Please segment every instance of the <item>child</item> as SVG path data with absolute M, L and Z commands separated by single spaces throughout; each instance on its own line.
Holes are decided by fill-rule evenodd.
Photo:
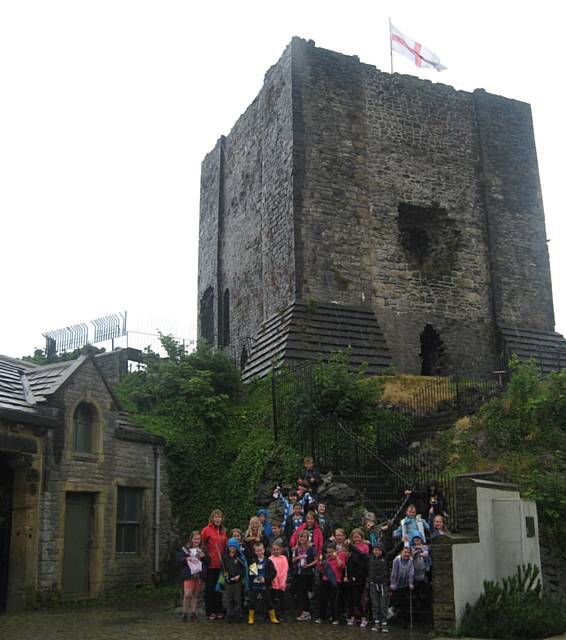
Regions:
M 299 526 L 299 527 L 291 537 L 291 546 L 296 546 L 298 533 L 304 529 L 309 535 L 309 541 L 314 544 L 317 554 L 318 555 L 322 554 L 323 549 L 324 539 L 322 532 L 316 521 L 316 517 L 313 511 L 308 511 L 305 516 L 305 523 Z
M 402 625 L 406 626 L 406 619 L 407 605 L 408 601 L 411 596 L 409 592 L 412 592 L 414 588 L 414 566 L 409 545 L 405 546 L 400 554 L 394 560 L 391 573 L 390 582 L 390 589 L 394 597 L 396 610 L 400 615 Z
M 268 520 L 268 510 L 264 508 L 260 508 L 257 513 L 257 517 L 259 517 L 263 530 L 264 535 L 268 538 L 272 535 L 272 529 L 271 524 Z
M 297 618 L 298 621 L 305 621 L 311 619 L 309 593 L 312 592 L 314 572 L 314 568 L 318 561 L 317 555 L 314 546 L 310 544 L 308 532 L 302 530 L 298 535 L 298 541 L 292 552 L 292 567 L 295 581 L 297 588 L 299 605 L 301 609 L 301 613 Z
M 292 509 L 293 509 L 292 516 L 288 518 L 285 530 L 285 533 L 288 539 L 290 540 L 292 536 L 297 530 L 304 522 L 302 507 L 299 503 L 294 503 Z
M 399 527 L 394 531 L 393 536 L 396 538 L 401 538 L 405 543 L 410 543 L 414 533 L 419 533 L 425 540 L 425 532 L 431 532 L 428 524 L 421 516 L 416 513 L 416 508 L 414 504 L 409 504 L 406 510 L 406 517 L 403 518 Z
M 280 623 L 276 616 L 273 606 L 270 592 L 273 580 L 276 576 L 276 570 L 271 560 L 265 556 L 265 548 L 263 542 L 255 542 L 253 546 L 254 555 L 248 569 L 250 586 L 249 595 L 249 605 L 248 624 L 253 625 L 255 621 L 255 611 L 258 597 L 261 593 L 264 601 L 268 609 L 269 618 L 272 624 Z
M 379 544 L 383 542 L 384 533 L 388 528 L 388 524 L 386 521 L 376 526 L 375 516 L 369 512 L 365 518 L 363 524 L 365 538 L 371 548 Z
M 431 538 L 433 538 L 444 535 L 448 535 L 448 531 L 445 524 L 444 518 L 440 515 L 436 515 L 436 516 L 429 518 L 429 525 L 431 528 Z
M 298 481 L 299 485 L 304 487 L 311 495 L 315 504 L 318 497 L 318 489 L 322 481 L 319 471 L 315 467 L 313 457 L 304 457 L 304 464 L 302 476 Z
M 318 570 L 320 574 L 320 579 L 318 590 L 319 615 L 314 623 L 320 623 L 324 620 L 329 609 L 333 624 L 339 624 L 337 609 L 338 586 L 342 583 L 345 561 L 344 552 L 337 552 L 335 542 L 329 542 L 326 549 L 326 554 L 323 560 L 321 556 L 318 565 Z
M 414 570 L 415 594 L 419 604 L 423 608 L 427 606 L 429 598 L 428 578 L 431 566 L 429 551 L 428 546 L 424 544 L 422 539 L 419 534 L 414 534 L 411 548 Z
M 283 507 L 284 511 L 282 521 L 282 526 L 283 530 L 286 530 L 288 520 L 293 516 L 294 508 L 294 504 L 299 503 L 301 507 L 301 517 L 303 512 L 302 506 L 299 502 L 298 494 L 296 490 L 289 490 L 288 499 L 284 498 L 280 487 L 277 485 L 273 493 L 273 498 L 279 500 Z
M 336 543 L 336 547 L 338 551 L 344 551 L 346 547 L 347 543 L 347 538 L 345 530 L 342 528 L 337 528 L 334 533 L 332 540 Z
M 364 629 L 367 625 L 367 620 L 365 614 L 364 600 L 367 571 L 367 557 L 365 553 L 358 548 L 356 544 L 350 544 L 347 548 L 345 553 L 346 559 L 343 581 L 344 593 L 347 610 L 347 623 L 349 626 L 354 625 L 356 618 L 361 619 L 360 627 Z
M 268 552 L 271 556 L 272 549 L 274 544 L 278 544 L 282 547 L 282 551 L 285 556 L 289 559 L 289 552 L 287 539 L 285 535 L 281 529 L 281 523 L 276 520 L 272 522 L 272 533 L 268 540 Z
M 316 508 L 316 513 L 318 521 L 319 526 L 323 533 L 325 539 L 329 539 L 332 534 L 333 528 L 332 524 L 328 516 L 327 511 L 327 506 L 325 502 L 319 501 Z
M 238 528 L 233 528 L 231 532 L 230 538 L 236 539 L 240 546 L 242 546 L 243 542 L 243 536 L 242 531 Z
M 254 555 L 254 547 L 255 543 L 260 542 L 264 545 L 264 549 L 267 547 L 268 541 L 264 535 L 260 519 L 256 516 L 253 516 L 249 522 L 248 528 L 246 531 L 244 541 L 246 559 L 247 559 L 249 565 Z
M 390 578 L 387 560 L 384 554 L 382 545 L 379 543 L 372 547 L 368 563 L 368 586 L 374 623 L 372 630 L 377 631 L 388 632 L 387 624 L 388 602 L 388 595 Z
M 235 538 L 229 538 L 227 545 L 228 550 L 224 558 L 223 563 L 224 567 L 225 587 L 224 591 L 228 622 L 236 622 L 242 620 L 243 581 L 247 571 L 247 564 L 239 543 Z
M 361 529 L 356 528 L 351 531 L 350 538 L 351 542 L 362 554 L 369 555 L 369 548 L 368 544 L 364 540 L 364 535 Z
M 179 560 L 183 567 L 183 592 L 184 590 L 182 622 L 187 622 L 190 608 L 190 618 L 192 622 L 197 619 L 196 611 L 199 593 L 201 592 L 206 576 L 207 569 L 210 559 L 206 549 L 202 546 L 201 535 L 199 531 L 193 531 L 189 540 L 182 549 Z
M 276 612 L 277 619 L 281 621 L 285 612 L 285 599 L 286 587 L 289 565 L 287 557 L 283 553 L 283 548 L 280 543 L 274 542 L 270 559 L 274 566 L 276 574 L 272 584 L 272 597 L 274 604 L 277 603 Z

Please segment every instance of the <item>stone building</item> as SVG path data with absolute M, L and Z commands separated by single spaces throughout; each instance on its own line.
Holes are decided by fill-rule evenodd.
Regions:
M 262 90 L 226 136 L 222 136 L 202 164 L 199 245 L 199 335 L 234 351 L 247 376 L 264 374 L 276 358 L 294 361 L 314 358 L 351 345 L 354 357 L 378 370 L 393 362 L 401 372 L 431 374 L 453 373 L 484 374 L 494 371 L 511 352 L 537 357 L 542 368 L 556 368 L 564 357 L 564 339 L 555 331 L 547 242 L 530 105 L 477 90 L 471 93 L 405 75 L 385 73 L 352 57 L 315 47 L 314 43 L 294 37 L 276 64 L 267 71 Z
M 110 386 L 117 381 L 120 360 L 128 356 L 123 352 L 84 356 L 72 361 L 40 366 L 0 356 L 0 609 L 12 610 L 41 601 L 93 597 L 107 591 L 126 588 L 149 582 L 160 569 L 168 550 L 170 526 L 170 506 L 167 498 L 161 439 L 130 424 Z

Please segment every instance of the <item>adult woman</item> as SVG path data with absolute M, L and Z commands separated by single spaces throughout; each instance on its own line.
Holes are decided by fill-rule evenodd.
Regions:
M 218 509 L 214 509 L 210 514 L 208 526 L 204 527 L 201 533 L 202 543 L 209 555 L 210 561 L 206 575 L 205 590 L 205 609 L 207 617 L 211 620 L 223 618 L 222 603 L 222 594 L 216 591 L 215 587 L 222 567 L 222 558 L 225 552 L 227 543 L 227 534 L 223 524 L 223 512 Z

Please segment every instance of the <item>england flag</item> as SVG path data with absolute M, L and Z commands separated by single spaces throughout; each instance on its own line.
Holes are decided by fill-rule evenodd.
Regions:
M 426 68 L 433 68 L 440 72 L 447 68 L 441 64 L 437 55 L 419 43 L 406 36 L 391 24 L 390 26 L 391 32 L 391 49 L 412 60 L 417 67 Z

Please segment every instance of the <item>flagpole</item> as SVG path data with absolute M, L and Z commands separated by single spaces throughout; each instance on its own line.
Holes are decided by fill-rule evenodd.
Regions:
M 389 16 L 389 22 L 390 42 L 390 64 L 391 74 L 393 74 L 393 64 L 392 45 L 392 32 L 391 23 L 391 19 Z

